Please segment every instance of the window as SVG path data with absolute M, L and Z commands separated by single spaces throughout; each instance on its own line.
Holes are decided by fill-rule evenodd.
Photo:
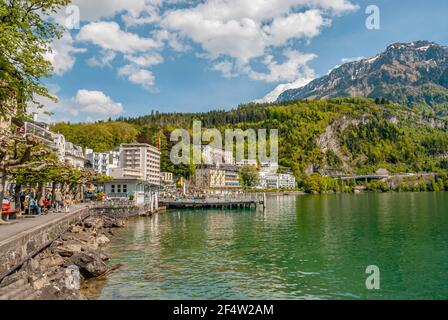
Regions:
M 123 185 L 123 193 L 127 193 L 127 185 Z
M 121 185 L 117 185 L 117 193 L 121 193 Z
M 115 193 L 115 185 L 111 185 L 111 193 Z

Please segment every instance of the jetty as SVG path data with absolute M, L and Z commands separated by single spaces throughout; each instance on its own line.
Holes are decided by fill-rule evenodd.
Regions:
M 230 209 L 245 209 L 256 208 L 260 206 L 264 209 L 266 201 L 266 195 L 247 195 L 245 196 L 218 196 L 214 197 L 210 196 L 205 198 L 197 198 L 175 199 L 160 199 L 160 204 L 164 206 L 168 209 L 205 209 L 209 208 Z

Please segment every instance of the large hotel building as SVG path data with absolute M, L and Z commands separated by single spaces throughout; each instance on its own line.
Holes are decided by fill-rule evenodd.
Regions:
M 129 144 L 122 144 L 120 147 L 120 167 L 130 169 L 140 170 L 142 176 L 145 180 L 154 185 L 160 185 L 161 181 L 160 171 L 161 167 L 160 156 L 161 158 L 161 152 L 155 147 L 148 144 L 136 143 L 131 143 Z

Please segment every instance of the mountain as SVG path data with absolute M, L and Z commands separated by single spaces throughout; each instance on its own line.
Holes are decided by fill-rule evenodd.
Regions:
M 425 41 L 419 41 L 410 43 L 396 43 L 391 45 L 383 52 L 371 58 L 347 63 L 333 70 L 327 75 L 317 79 L 300 88 L 288 90 L 282 93 L 276 102 L 286 102 L 295 100 L 316 99 L 328 99 L 338 97 L 350 97 L 383 98 L 413 108 L 423 111 L 429 115 L 448 118 L 448 47 Z
M 230 111 L 215 111 L 185 114 L 173 113 L 169 114 L 159 113 L 136 118 L 122 118 L 116 121 L 81 124 L 58 123 L 52 129 L 69 137 L 74 143 L 100 151 L 119 146 L 120 142 L 134 139 L 138 141 L 155 145 L 160 137 L 162 156 L 162 170 L 188 176 L 192 168 L 175 166 L 169 159 L 170 153 L 175 142 L 170 141 L 171 132 L 178 128 L 191 129 L 193 120 L 201 120 L 203 128 L 218 128 L 223 134 L 226 129 L 279 129 L 279 162 L 281 166 L 291 168 L 298 178 L 316 171 L 322 174 L 355 173 L 365 174 L 372 173 L 381 168 L 385 168 L 391 172 L 438 172 L 448 169 L 448 144 L 447 121 L 427 116 L 421 113 L 390 102 L 378 103 L 371 99 L 351 98 L 338 98 L 326 100 L 301 101 L 279 104 L 249 104 Z M 127 134 L 118 136 L 120 127 L 127 128 Z

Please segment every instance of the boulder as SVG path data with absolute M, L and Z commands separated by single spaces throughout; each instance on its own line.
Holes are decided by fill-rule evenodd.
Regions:
M 83 227 L 80 225 L 75 225 L 71 227 L 70 232 L 73 233 L 80 233 L 84 231 Z
M 60 256 L 65 257 L 70 257 L 73 255 L 82 251 L 82 245 L 79 243 L 72 242 L 69 242 L 65 243 L 56 248 L 56 251 Z
M 103 226 L 106 228 L 123 228 L 125 225 L 125 221 L 122 219 L 112 218 L 108 217 L 104 217 L 104 219 Z
M 75 265 L 79 267 L 80 272 L 84 278 L 89 279 L 87 278 L 92 278 L 100 276 L 108 271 L 108 267 L 103 261 L 100 256 L 92 253 L 87 253 L 83 252 L 81 253 L 77 253 L 71 256 L 68 260 L 65 265 L 67 266 L 71 265 Z
M 97 229 L 103 227 L 104 223 L 103 224 L 103 219 L 96 217 L 90 217 L 83 221 L 83 223 L 84 227 L 90 229 L 94 228 Z
M 39 290 L 43 289 L 47 284 L 48 286 L 48 281 L 49 281 L 46 274 L 42 275 L 44 276 L 39 277 L 35 275 L 31 275 L 29 278 L 30 283 L 34 290 Z
M 109 243 L 110 241 L 110 239 L 103 234 L 99 235 L 96 239 L 96 242 L 99 246 L 103 246 Z
M 61 255 L 60 255 L 56 253 L 55 254 L 44 257 L 39 261 L 40 265 L 44 267 L 50 267 L 61 266 L 64 264 L 64 260 Z

